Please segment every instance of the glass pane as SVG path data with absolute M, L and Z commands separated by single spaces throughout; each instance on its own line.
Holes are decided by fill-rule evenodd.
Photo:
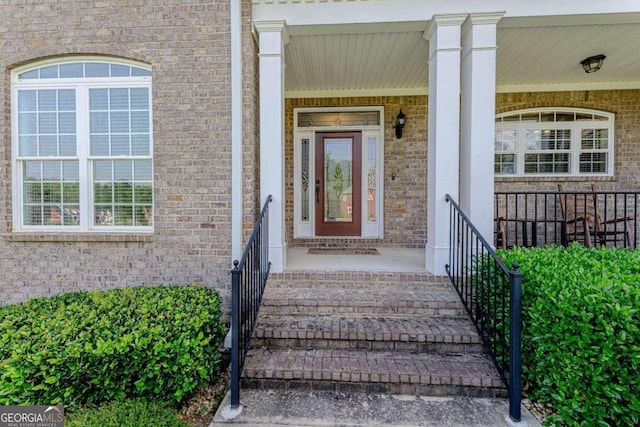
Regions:
M 133 111 L 131 114 L 131 131 L 138 133 L 149 133 L 149 114 L 147 111 L 141 112 L 143 111 Z
M 39 133 L 44 134 L 57 134 L 57 113 L 40 113 L 38 117 L 39 117 L 38 123 L 39 127 Z
M 57 141 L 57 136 L 53 135 L 44 135 L 39 137 L 39 156 L 57 156 L 58 152 Z
M 329 138 L 325 138 L 324 142 L 325 146 L 325 180 L 324 185 L 325 193 L 324 222 L 350 222 L 353 220 L 352 179 L 352 139 Z
M 21 134 L 37 134 L 37 113 L 22 113 L 22 112 L 18 114 L 18 132 Z
M 20 90 L 18 93 L 18 112 L 24 112 L 28 111 L 31 112 L 35 112 L 37 103 L 36 98 L 37 100 L 37 91 L 31 90 Z
M 59 123 L 58 124 L 59 128 L 59 133 L 66 134 L 74 134 L 76 129 L 75 113 L 70 112 L 68 113 L 59 113 L 58 116 Z
M 152 164 L 151 160 L 134 160 L 134 181 L 152 181 Z
M 60 72 L 60 78 L 76 78 L 83 77 L 84 73 L 84 68 L 83 63 L 76 63 L 72 64 L 63 64 L 59 66 Z
M 66 90 L 58 90 L 58 111 L 75 111 L 75 90 L 70 89 Z
M 90 135 L 90 150 L 92 156 L 109 156 L 109 137 L 106 135 Z
M 130 67 L 132 68 L 131 73 L 132 76 L 151 76 L 151 71 L 136 67 Z
M 585 150 L 590 149 L 608 149 L 608 129 L 583 129 L 581 132 L 581 148 Z
M 38 156 L 38 145 L 36 136 L 19 136 L 19 156 Z
M 110 183 L 95 183 L 94 186 L 94 199 L 96 204 L 100 204 L 107 203 L 111 204 L 113 200 L 113 185 Z
M 108 89 L 90 89 L 90 109 L 94 111 L 97 110 L 108 110 L 109 106 L 108 104 L 109 100 L 109 94 Z
M 112 207 L 111 205 L 95 205 L 96 218 L 95 219 L 95 225 L 111 226 L 114 225 L 114 221 Z
M 150 143 L 148 134 L 135 134 L 131 136 L 132 148 L 132 155 L 150 155 Z
M 132 162 L 127 160 L 127 161 L 113 161 L 114 169 L 114 181 L 132 181 Z
M 131 67 L 122 65 L 115 64 L 111 64 L 111 76 L 114 77 L 126 77 L 130 76 Z
M 301 197 L 300 201 L 301 209 L 301 221 L 309 221 L 309 168 L 310 154 L 309 139 L 304 139 L 302 139 L 301 152 Z
M 110 71 L 109 64 L 101 63 L 85 63 L 85 77 L 109 77 Z
M 148 88 L 131 88 L 131 109 L 138 110 L 149 110 L 149 103 Z
M 129 112 L 112 111 L 110 116 L 110 124 L 111 128 L 110 129 L 112 133 L 129 133 Z
M 39 70 L 37 69 L 31 71 L 19 74 L 19 78 L 22 79 L 38 79 L 39 77 Z
M 580 173 L 607 173 L 607 153 L 581 153 L 579 158 L 580 168 Z
M 39 226 L 77 226 L 80 220 L 79 197 L 79 163 L 75 161 L 36 161 L 32 162 L 25 162 L 24 173 L 24 200 L 23 211 L 24 225 Z
M 134 202 L 139 205 L 152 205 L 152 188 L 151 184 L 141 184 L 137 183 L 134 187 Z
M 61 135 L 59 138 L 59 154 L 62 156 L 76 156 L 76 139 L 75 135 Z
M 135 209 L 134 225 L 143 226 L 148 226 L 152 225 L 153 221 L 152 207 L 142 206 L 137 206 Z
M 113 135 L 111 138 L 111 155 L 115 156 L 130 155 L 129 139 L 129 135 L 125 134 L 126 135 Z
M 494 172 L 497 174 L 515 174 L 516 167 L 515 158 L 515 154 L 495 154 L 495 161 Z
M 90 131 L 93 135 L 93 133 L 109 133 L 109 117 L 107 112 L 91 112 L 90 115 Z
M 367 220 L 371 222 L 376 222 L 376 193 L 377 171 L 377 137 L 369 137 L 367 142 L 368 144 L 367 164 L 368 162 L 367 183 Z
M 367 126 L 380 124 L 380 115 L 378 111 L 344 111 L 340 112 L 307 112 L 298 114 L 298 127 L 335 126 Z
M 52 66 L 44 67 L 39 70 L 40 72 L 40 78 L 44 79 L 45 78 L 58 78 L 58 67 L 59 66 L 56 65 Z
M 38 90 L 38 111 L 56 111 L 57 107 L 57 95 L 56 90 Z
M 114 221 L 116 226 L 133 226 L 133 211 L 132 206 L 114 206 Z
M 494 150 L 497 152 L 502 151 L 511 152 L 515 151 L 516 146 L 517 130 L 496 130 L 495 133 L 494 146 Z
M 119 89 L 110 89 L 110 110 L 129 110 L 129 89 L 117 88 Z
M 94 161 L 94 180 L 99 181 L 107 181 L 112 182 L 112 162 L 107 160 L 108 161 Z

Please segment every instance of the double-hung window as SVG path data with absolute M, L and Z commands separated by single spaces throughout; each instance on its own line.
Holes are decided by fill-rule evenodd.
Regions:
M 560 108 L 555 109 L 544 108 L 524 110 L 506 113 L 497 116 L 495 136 L 495 175 L 500 176 L 552 176 L 613 175 L 613 164 L 614 146 L 613 142 L 614 118 L 613 114 L 594 110 Z
M 14 231 L 69 231 L 73 232 L 118 231 L 151 231 L 153 227 L 153 174 L 152 161 L 151 72 L 148 67 L 140 64 L 94 58 L 42 63 L 13 72 L 12 95 L 14 210 Z

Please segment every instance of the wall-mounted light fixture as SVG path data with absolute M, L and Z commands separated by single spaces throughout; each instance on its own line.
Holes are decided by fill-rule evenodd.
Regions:
M 396 136 L 399 140 L 402 136 L 402 132 L 405 125 L 406 117 L 406 115 L 402 112 L 401 108 L 399 114 L 396 116 L 395 129 Z
M 586 73 L 592 73 L 598 71 L 602 66 L 603 62 L 606 56 L 601 54 L 599 55 L 593 56 L 586 58 L 580 62 L 583 68 Z

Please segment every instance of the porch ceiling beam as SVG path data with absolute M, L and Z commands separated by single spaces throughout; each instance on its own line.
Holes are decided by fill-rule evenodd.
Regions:
M 349 1 L 327 0 L 253 0 L 253 17 L 257 20 L 285 20 L 291 28 L 301 25 L 334 24 L 382 23 L 413 23 L 431 19 L 435 15 L 441 15 L 461 12 L 474 14 L 489 11 L 506 11 L 504 21 L 500 26 L 509 25 L 510 18 L 522 18 L 526 21 L 515 21 L 514 25 L 527 25 L 536 24 L 536 20 L 528 22 L 525 19 L 538 18 L 537 25 L 564 25 L 569 22 L 580 26 L 587 22 L 600 24 L 617 23 L 622 19 L 631 23 L 637 23 L 640 15 L 636 2 L 627 0 L 589 1 L 579 0 L 564 0 L 560 2 L 545 2 L 526 0 L 488 0 L 480 2 L 470 2 L 466 0 L 433 1 L 415 0 L 361 0 Z M 581 24 L 579 20 L 587 20 Z M 553 23 L 547 22 L 550 18 Z

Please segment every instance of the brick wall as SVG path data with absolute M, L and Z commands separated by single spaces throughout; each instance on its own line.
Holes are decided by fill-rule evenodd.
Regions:
M 427 178 L 426 160 L 427 146 L 427 96 L 399 96 L 394 97 L 325 98 L 295 99 L 287 99 L 285 107 L 286 130 L 285 135 L 285 151 L 286 213 L 287 241 L 293 246 L 329 246 L 334 245 L 360 247 L 372 246 L 407 247 L 424 247 L 426 242 Z M 367 105 L 384 106 L 385 110 L 384 149 L 384 240 L 359 239 L 293 239 L 293 109 L 298 107 L 363 106 Z M 394 123 L 400 107 L 407 116 L 407 122 L 401 140 L 395 137 Z M 392 172 L 396 174 L 396 180 L 391 179 Z
M 185 284 L 196 282 L 222 290 L 229 284 L 231 196 L 230 71 L 229 0 L 167 0 L 160 2 L 137 0 L 106 0 L 91 2 L 83 0 L 42 0 L 40 1 L 0 2 L 0 66 L 0 91 L 2 95 L 0 119 L 0 269 L 0 305 L 20 301 L 29 296 L 49 295 L 77 289 L 104 288 L 145 284 Z M 155 231 L 152 237 L 137 236 L 97 239 L 93 236 L 79 235 L 67 238 L 19 239 L 11 231 L 10 69 L 17 65 L 47 57 L 71 54 L 95 54 L 119 56 L 150 63 L 153 73 L 153 100 L 155 191 Z M 250 118 L 255 112 L 254 100 L 249 92 L 247 99 L 249 120 L 245 122 L 249 158 L 254 157 L 250 140 L 255 134 L 255 125 Z M 247 23 L 245 27 L 246 80 L 251 82 L 255 71 L 251 69 L 254 55 Z M 250 0 L 245 0 L 245 23 L 250 13 Z M 248 176 L 252 175 L 252 165 L 248 164 Z

